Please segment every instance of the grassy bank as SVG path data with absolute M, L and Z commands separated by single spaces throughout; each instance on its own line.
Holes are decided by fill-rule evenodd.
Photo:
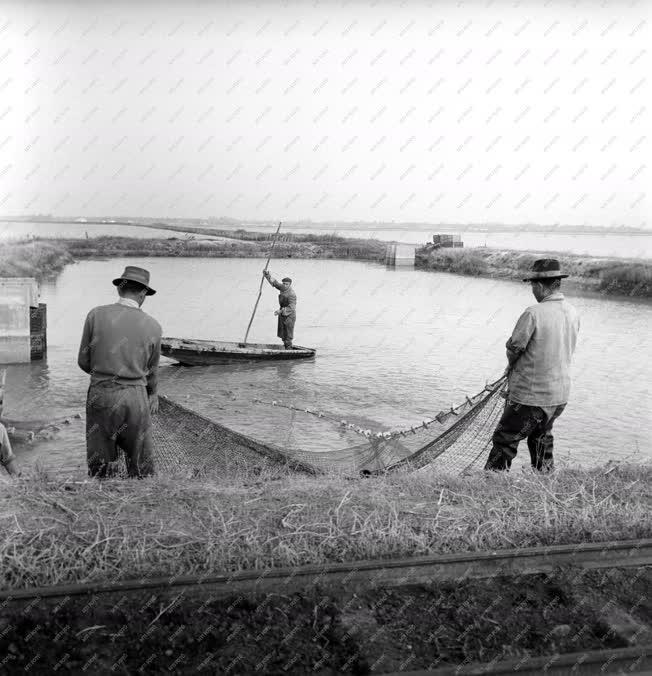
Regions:
M 3 588 L 193 573 L 447 552 L 649 537 L 652 529 L 649 518 L 652 466 L 621 464 L 585 470 L 566 469 L 547 477 L 515 472 L 509 475 L 477 473 L 466 478 L 417 473 L 350 481 L 335 477 L 308 478 L 284 473 L 240 476 L 237 480 L 164 478 L 70 484 L 41 474 L 4 485 L 0 495 L 2 578 Z M 652 614 L 650 569 L 583 571 L 569 569 L 543 575 L 371 589 L 355 594 L 315 587 L 294 594 L 286 591 L 255 597 L 211 598 L 210 589 L 182 595 L 175 589 L 3 602 L 0 620 L 0 671 L 119 673 L 350 674 L 384 673 L 630 645 L 632 628 L 644 627 L 634 640 L 647 641 Z
M 121 237 L 101 237 L 85 239 L 35 239 L 28 242 L 12 242 L 0 244 L 0 277 L 29 276 L 41 279 L 55 275 L 67 264 L 76 260 L 105 257 L 267 257 L 271 247 L 271 236 L 265 233 L 214 230 L 209 231 L 215 239 L 200 238 L 196 236 L 145 239 Z M 636 259 L 614 259 L 565 254 L 555 254 L 570 277 L 565 284 L 602 294 L 652 298 L 652 262 Z M 475 276 L 521 279 L 541 253 L 496 250 L 484 248 L 450 249 L 422 249 L 417 251 L 416 264 L 418 268 Z M 355 239 L 329 235 L 286 234 L 275 244 L 274 253 L 275 258 L 341 259 L 384 261 L 387 243 L 372 239 Z M 205 235 L 206 231 L 195 229 Z
M 40 280 L 57 274 L 68 264 L 75 260 L 64 244 L 57 242 L 40 241 L 38 242 L 20 242 L 0 243 L 0 277 L 34 277 Z
M 652 298 L 652 261 L 636 259 L 621 259 L 557 253 L 548 255 L 558 258 L 563 271 L 570 275 L 564 283 L 605 294 Z M 417 250 L 416 266 L 420 268 L 454 273 L 463 275 L 521 279 L 530 271 L 533 262 L 537 259 L 543 257 L 543 253 L 496 250 L 482 247 L 472 248 L 447 248 L 433 249 L 426 247 Z
M 75 260 L 103 257 L 164 257 L 168 256 L 189 257 L 265 257 L 269 254 L 272 243 L 269 236 L 251 232 L 248 238 L 233 237 L 234 233 L 228 233 L 232 236 L 212 239 L 204 239 L 172 236 L 168 239 L 156 238 L 100 237 L 85 239 L 35 239 L 28 242 L 12 242 L 0 244 L 0 277 L 19 276 L 31 276 L 40 279 L 56 274 L 67 264 Z M 292 258 L 347 259 L 379 261 L 384 259 L 386 244 L 377 240 L 351 239 L 328 235 L 286 235 L 274 245 L 274 258 Z
M 568 468 L 545 477 L 519 471 L 504 476 L 479 471 L 467 477 L 401 472 L 366 480 L 349 480 L 338 477 L 307 477 L 276 470 L 270 474 L 222 478 L 156 477 L 148 480 L 71 483 L 41 475 L 5 484 L 0 495 L 2 587 L 14 588 L 148 576 L 186 574 L 442 553 L 650 537 L 652 530 L 649 514 L 652 480 L 652 466 L 648 465 L 618 465 L 584 470 Z

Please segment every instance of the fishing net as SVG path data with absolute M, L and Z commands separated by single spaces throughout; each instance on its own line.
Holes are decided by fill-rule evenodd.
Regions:
M 261 442 L 222 425 L 194 411 L 183 406 L 163 395 L 159 395 L 159 412 L 152 416 L 152 435 L 155 471 L 160 474 L 172 474 L 177 473 L 199 475 L 218 473 L 221 477 L 238 474 L 243 470 L 249 472 L 285 465 L 296 471 L 314 473 L 315 469 L 298 460 L 289 457 L 273 445 Z M 124 455 L 121 451 L 115 471 L 118 476 L 127 476 L 127 470 Z
M 312 452 L 308 450 L 282 449 L 266 442 L 257 441 L 207 418 L 165 397 L 160 397 L 160 411 L 153 418 L 153 434 L 157 471 L 162 472 L 174 469 L 229 472 L 244 468 L 286 465 L 297 471 L 311 473 L 336 472 L 348 475 L 372 474 L 406 467 L 417 470 L 429 465 L 452 472 L 461 472 L 485 460 L 491 443 L 491 435 L 503 409 L 506 380 L 501 378 L 455 408 L 439 413 L 431 420 L 406 430 L 371 435 L 359 444 L 332 451 Z

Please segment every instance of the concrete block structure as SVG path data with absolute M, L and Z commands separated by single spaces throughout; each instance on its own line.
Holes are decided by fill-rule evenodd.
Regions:
M 38 308 L 39 291 L 37 281 L 32 278 L 0 278 L 0 364 L 6 364 L 30 362 L 32 357 L 31 322 L 31 308 Z
M 385 262 L 386 265 L 394 267 L 413 267 L 415 263 L 415 253 L 416 249 L 413 245 L 401 244 L 388 244 L 386 249 Z

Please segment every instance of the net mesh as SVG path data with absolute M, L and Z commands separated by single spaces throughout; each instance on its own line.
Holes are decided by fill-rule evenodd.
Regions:
M 286 465 L 297 471 L 310 473 L 337 472 L 352 475 L 383 472 L 405 467 L 417 470 L 429 465 L 452 472 L 461 472 L 485 460 L 491 443 L 491 435 L 502 412 L 506 380 L 502 377 L 456 408 L 438 414 L 433 422 L 389 438 L 372 437 L 359 444 L 331 451 L 315 452 L 280 448 L 268 443 L 264 443 L 222 425 L 165 397 L 160 397 L 160 411 L 153 418 L 153 437 L 157 472 L 179 469 L 201 472 L 211 471 L 230 472 L 245 468 Z

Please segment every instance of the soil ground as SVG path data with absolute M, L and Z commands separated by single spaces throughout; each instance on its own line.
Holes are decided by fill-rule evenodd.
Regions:
M 479 580 L 413 587 L 379 588 L 357 595 L 332 595 L 325 589 L 308 593 L 213 600 L 205 595 L 179 597 L 169 590 L 163 594 L 149 592 L 4 603 L 0 616 L 0 673 L 50 674 L 54 673 L 283 674 L 363 674 L 424 669 L 475 662 L 624 647 L 638 641 L 615 630 L 608 609 L 617 608 L 621 617 L 649 632 L 652 621 L 652 567 L 634 569 L 584 572 L 565 570 L 549 575 Z

